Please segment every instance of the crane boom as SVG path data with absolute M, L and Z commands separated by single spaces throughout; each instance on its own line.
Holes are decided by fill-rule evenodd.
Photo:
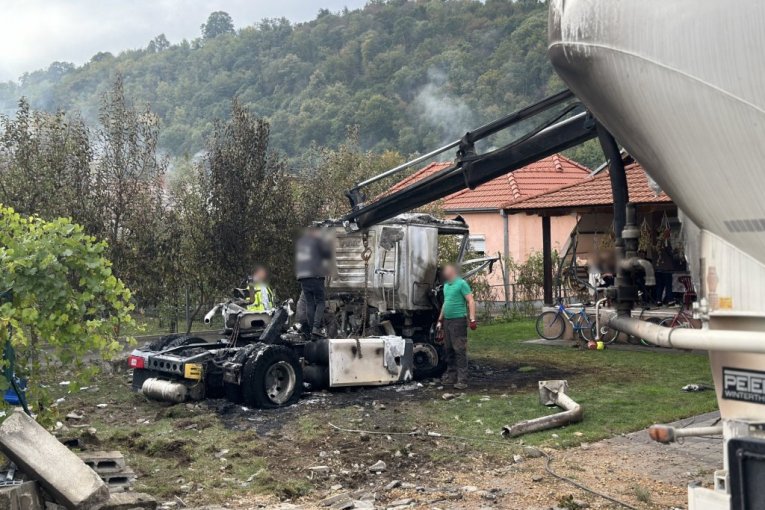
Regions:
M 577 102 L 570 105 L 552 121 L 546 123 L 510 144 L 483 154 L 476 154 L 474 143 L 573 98 L 571 92 L 566 90 L 468 133 L 457 143 L 447 144 L 442 151 L 458 146 L 457 157 L 452 165 L 403 189 L 385 195 L 370 204 L 361 203 L 361 187 L 410 166 L 415 162 L 420 162 L 423 158 L 417 158 L 408 164 L 402 165 L 364 182 L 348 192 L 353 210 L 341 219 L 359 229 L 365 229 L 397 215 L 417 208 L 467 188 L 472 189 L 493 179 L 561 151 L 580 144 L 597 136 L 596 122 L 586 110 L 569 117 L 560 119 L 580 106 Z

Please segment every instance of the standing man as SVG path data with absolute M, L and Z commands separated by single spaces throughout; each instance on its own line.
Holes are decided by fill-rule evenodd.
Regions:
M 323 327 L 323 319 L 325 308 L 325 279 L 329 271 L 329 262 L 332 255 L 331 248 L 323 237 L 320 229 L 316 227 L 311 227 L 299 238 L 296 244 L 296 276 L 301 286 L 302 294 L 305 299 L 306 309 L 306 319 L 313 339 L 324 338 Z
M 437 329 L 443 329 L 446 351 L 447 370 L 442 379 L 442 384 L 454 384 L 455 389 L 462 390 L 467 388 L 468 372 L 467 341 L 467 328 L 475 330 L 477 326 L 475 318 L 475 303 L 471 288 L 467 282 L 459 277 L 456 265 L 450 264 L 444 267 L 442 274 L 445 281 L 443 288 L 444 300 L 437 325 Z
M 275 306 L 274 304 L 275 300 L 273 291 L 268 282 L 268 272 L 264 266 L 256 266 L 251 277 L 248 287 L 249 293 L 247 310 L 253 312 L 259 312 L 263 313 L 270 312 Z

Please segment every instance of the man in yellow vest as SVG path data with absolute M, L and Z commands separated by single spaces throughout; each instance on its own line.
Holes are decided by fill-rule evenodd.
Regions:
M 264 266 L 257 266 L 253 272 L 248 288 L 249 291 L 247 311 L 265 313 L 272 311 L 275 307 L 275 298 L 273 292 L 268 283 L 268 272 Z

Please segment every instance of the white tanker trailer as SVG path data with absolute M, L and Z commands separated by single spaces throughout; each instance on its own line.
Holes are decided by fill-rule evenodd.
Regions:
M 689 488 L 689 509 L 764 509 L 765 501 L 765 3 L 760 0 L 718 0 L 550 0 L 549 56 L 557 72 L 579 99 L 676 202 L 686 218 L 688 262 L 703 299 L 697 311 L 705 326 L 700 330 L 668 330 L 623 316 L 613 320 L 610 325 L 662 345 L 709 350 L 725 442 L 724 469 L 715 473 L 714 489 Z M 667 430 L 655 429 L 653 433 L 660 437 Z

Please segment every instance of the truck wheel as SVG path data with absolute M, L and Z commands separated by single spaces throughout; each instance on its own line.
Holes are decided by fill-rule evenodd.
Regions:
M 427 342 L 416 342 L 413 346 L 414 379 L 418 380 L 429 378 L 439 377 L 446 371 L 446 363 L 445 354 L 442 346 Z
M 298 357 L 291 349 L 284 346 L 273 345 L 265 346 L 261 349 L 257 349 L 244 365 L 241 383 L 244 403 L 249 407 L 262 408 L 274 408 L 290 405 L 297 401 L 302 392 L 303 384 L 303 374 Z

